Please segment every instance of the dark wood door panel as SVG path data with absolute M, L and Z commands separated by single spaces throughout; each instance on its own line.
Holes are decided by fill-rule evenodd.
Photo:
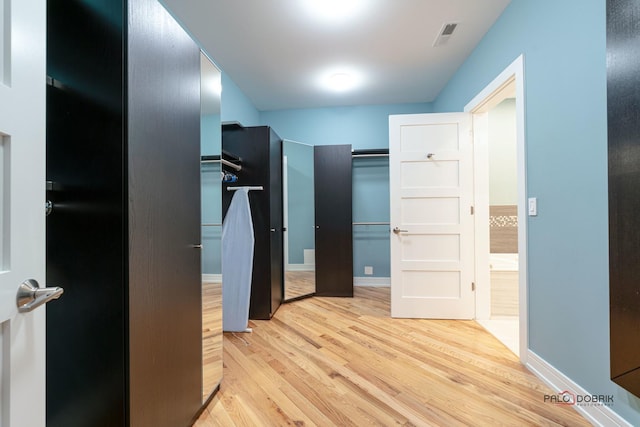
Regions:
M 634 161 L 640 157 L 640 75 L 637 71 L 640 67 L 640 48 L 637 42 L 637 35 L 640 31 L 640 3 L 633 0 L 607 0 L 607 82 L 609 189 L 610 319 L 610 346 L 611 380 L 640 397 L 640 348 L 637 344 L 637 338 L 640 334 L 640 227 L 640 163 Z
M 316 232 L 316 296 L 353 296 L 353 251 L 352 228 L 352 164 L 351 145 L 329 145 L 325 146 L 315 146 L 314 151 L 315 214 Z

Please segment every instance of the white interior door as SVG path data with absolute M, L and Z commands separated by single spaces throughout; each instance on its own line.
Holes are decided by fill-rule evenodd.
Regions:
M 43 284 L 45 279 L 45 166 L 46 0 L 0 0 L 0 426 L 5 427 L 41 427 L 45 425 L 45 312 L 43 307 L 24 314 L 18 311 L 16 301 L 18 286 L 26 279 L 34 279 Z
M 390 218 L 392 230 L 391 239 L 391 317 L 422 318 L 472 319 L 475 311 L 474 287 L 473 181 L 472 117 L 467 113 L 390 115 Z

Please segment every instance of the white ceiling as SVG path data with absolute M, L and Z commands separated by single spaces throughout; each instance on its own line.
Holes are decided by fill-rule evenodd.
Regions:
M 338 0 L 342 2 L 361 2 L 365 5 L 356 16 L 331 23 L 322 19 L 319 13 L 310 11 L 305 5 L 313 0 L 164 0 L 165 4 L 199 42 L 203 48 L 260 110 L 352 105 L 432 102 L 511 0 Z M 360 84 L 351 91 L 339 92 L 327 91 L 321 84 L 329 73 L 348 69 L 360 77 Z M 445 45 L 432 47 L 444 23 L 458 22 L 456 30 Z

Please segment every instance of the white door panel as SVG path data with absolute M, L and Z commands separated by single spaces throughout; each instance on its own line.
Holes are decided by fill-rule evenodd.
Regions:
M 42 0 L 0 0 L 0 107 L 0 427 L 41 427 L 45 425 L 45 312 L 44 306 L 28 313 L 19 313 L 16 306 L 16 296 L 19 285 L 26 279 L 31 278 L 45 284 L 45 88 L 46 76 L 45 72 L 46 2 Z
M 424 125 L 418 124 L 403 126 L 401 130 L 401 136 L 400 147 L 402 153 L 407 153 L 412 151 L 421 153 L 427 150 L 431 152 L 454 151 L 458 151 L 458 133 L 459 129 L 455 123 L 440 123 L 438 124 L 428 124 Z
M 459 217 L 460 205 L 459 198 L 454 196 L 441 195 L 437 198 L 433 197 L 424 199 L 418 199 L 414 197 L 405 197 L 400 200 L 401 206 L 401 223 L 408 225 L 431 224 L 459 224 Z
M 473 243 L 473 219 L 471 209 L 473 202 L 473 177 L 471 121 L 470 114 L 457 113 L 453 114 L 427 114 L 390 116 L 390 166 L 391 226 L 396 229 L 391 237 L 391 275 L 392 317 L 469 319 L 474 317 L 474 294 L 472 286 L 474 272 Z

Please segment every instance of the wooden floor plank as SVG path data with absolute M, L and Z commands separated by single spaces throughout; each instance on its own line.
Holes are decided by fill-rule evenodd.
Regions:
M 224 334 L 224 376 L 220 390 L 195 425 L 199 427 L 220 426 L 393 426 L 589 426 L 588 422 L 570 407 L 544 403 L 544 395 L 552 392 L 530 373 L 508 349 L 473 321 L 394 319 L 389 318 L 389 288 L 356 288 L 354 298 L 310 298 L 282 305 L 271 321 L 251 321 L 251 334 Z

